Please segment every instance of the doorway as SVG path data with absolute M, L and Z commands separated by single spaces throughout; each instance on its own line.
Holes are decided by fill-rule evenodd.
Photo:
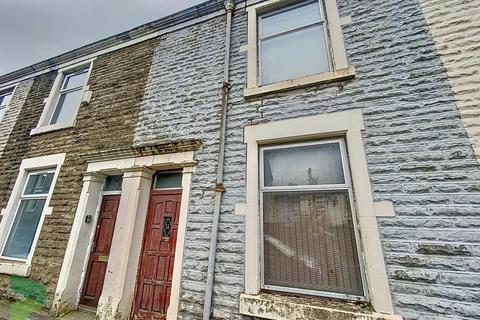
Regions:
M 152 192 L 150 198 L 146 220 L 136 288 L 134 314 L 136 319 L 165 319 L 170 300 L 178 228 L 180 208 L 182 195 L 181 182 L 181 173 L 167 173 L 163 174 L 157 174 L 154 180 Z
M 92 307 L 97 307 L 102 290 L 110 251 L 120 199 L 121 195 L 106 195 L 103 196 L 101 205 L 93 243 L 92 242 L 91 251 L 88 263 L 80 304 Z

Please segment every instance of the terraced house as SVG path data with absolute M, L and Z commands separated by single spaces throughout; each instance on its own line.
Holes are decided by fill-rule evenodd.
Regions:
M 13 274 L 43 285 L 52 317 L 87 307 L 100 319 L 480 319 L 480 169 L 474 150 L 478 150 L 479 103 L 478 86 L 480 1 L 395 0 L 211 1 L 0 77 L 0 253 L 1 293 L 4 298 L 20 298 L 8 285 Z M 35 299 L 35 292 L 26 293 L 27 298 Z

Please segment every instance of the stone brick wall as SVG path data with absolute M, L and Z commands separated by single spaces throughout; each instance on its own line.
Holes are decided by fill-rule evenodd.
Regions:
M 33 83 L 33 79 L 29 79 L 21 82 L 16 86 L 15 91 L 4 115 L 0 122 L 0 158 L 4 148 L 10 134 L 13 129 L 16 122 L 17 118 L 26 99 L 28 93 Z
M 57 72 L 52 72 L 36 77 L 19 116 L 0 159 L 0 209 L 5 207 L 18 174 L 18 169 L 22 159 L 59 153 L 67 154 L 54 190 L 50 205 L 53 209 L 53 213 L 45 218 L 32 263 L 32 269 L 30 278 L 46 286 L 49 303 L 52 300 L 74 217 L 82 185 L 82 173 L 86 168 L 86 164 L 78 155 L 84 152 L 120 147 L 131 146 L 133 141 L 133 131 L 137 120 L 139 107 L 147 81 L 153 50 L 156 40 L 150 40 L 100 56 L 94 62 L 93 69 L 88 83 L 93 94 L 89 105 L 80 107 L 77 117 L 75 127 L 33 136 L 29 135 L 31 129 L 36 126 L 44 107 L 43 100 L 48 96 Z M 9 295 L 7 276 L 0 276 L 1 294 Z
M 480 2 L 476 0 L 456 0 L 447 2 L 436 0 L 420 0 L 420 4 L 439 55 L 446 70 L 454 93 L 454 98 L 472 142 L 477 158 L 480 162 L 480 94 L 478 89 L 480 85 L 479 65 L 480 57 L 480 48 L 477 44 L 480 40 Z
M 225 166 L 225 181 L 226 191 L 222 204 L 213 301 L 214 319 L 244 319 L 238 312 L 239 294 L 243 291 L 244 249 L 244 218 L 233 214 L 234 204 L 245 200 L 245 146 L 243 142 L 243 129 L 246 125 L 359 108 L 363 110 L 366 128 L 364 138 L 371 181 L 375 201 L 390 200 L 394 202 L 397 217 L 380 220 L 380 231 L 396 312 L 408 319 L 471 319 L 480 317 L 480 248 L 479 243 L 480 171 L 458 111 L 452 89 L 417 0 L 376 0 L 368 1 L 338 0 L 341 16 L 351 15 L 352 23 L 343 28 L 349 62 L 358 71 L 355 79 L 245 100 L 243 95 L 246 79 L 246 55 L 239 50 L 247 41 L 246 14 L 241 7 L 235 11 L 232 34 L 231 77 L 232 91 L 228 114 Z M 212 218 L 219 121 L 221 76 L 226 17 L 219 17 L 179 31 L 162 36 L 155 52 L 147 90 L 142 105 L 134 140 L 135 144 L 146 144 L 163 139 L 200 138 L 204 143 L 204 148 L 196 153 L 198 168 L 193 177 L 188 222 L 179 319 L 201 319 Z

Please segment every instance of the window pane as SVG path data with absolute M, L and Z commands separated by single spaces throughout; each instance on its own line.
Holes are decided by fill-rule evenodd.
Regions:
M 312 185 L 335 184 L 344 184 L 345 180 L 343 170 L 340 147 L 339 143 L 331 143 L 273 149 L 264 150 L 264 186 L 293 186 Z
M 1 121 L 6 111 L 6 108 L 4 107 L 0 106 L 0 121 Z
M 114 176 L 107 176 L 106 179 L 103 191 L 121 191 L 122 189 L 123 176 L 121 175 L 116 175 Z
M 330 70 L 324 31 L 321 25 L 261 41 L 260 47 L 261 77 L 261 84 L 267 84 L 328 71 Z
M 81 101 L 81 97 L 83 92 L 81 89 L 76 91 L 70 92 L 65 94 L 61 94 L 54 113 L 50 124 L 53 124 L 65 122 L 71 120 L 76 109 L 79 105 Z
M 181 188 L 182 186 L 182 173 L 178 172 L 174 172 L 170 173 L 159 173 L 156 175 L 155 184 L 155 189 L 168 188 Z
M 12 95 L 12 92 L 9 93 L 4 95 L 0 97 L 0 106 L 2 106 L 6 107 L 9 103 L 11 99 Z
M 349 198 L 347 191 L 325 192 L 321 191 L 311 192 L 292 192 L 264 193 L 264 281 L 266 285 L 349 294 L 363 296 L 362 283 Z
M 41 173 L 31 174 L 28 179 L 26 187 L 24 193 L 25 195 L 40 194 L 48 194 L 53 178 L 54 174 L 55 173 L 52 172 L 48 173 Z
M 22 200 L 21 202 L 10 233 L 3 252 L 3 255 L 8 257 L 26 259 L 30 251 L 36 231 L 38 226 L 45 202 L 45 199 L 37 199 L 35 200 Z
M 172 217 L 168 216 L 166 216 L 164 217 L 162 233 L 162 237 L 169 237 L 172 225 Z
M 314 2 L 309 4 L 299 7 L 271 15 L 266 15 L 260 18 L 260 22 L 261 38 L 265 37 L 294 29 L 322 21 L 320 13 L 320 8 L 318 2 Z
M 72 74 L 67 74 L 65 77 L 64 86 L 63 84 L 62 90 L 74 88 L 83 86 L 85 84 L 87 75 L 87 69 L 84 70 L 80 71 L 79 71 Z

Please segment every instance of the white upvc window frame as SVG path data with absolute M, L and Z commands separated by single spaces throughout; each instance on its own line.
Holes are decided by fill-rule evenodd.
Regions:
M 32 200 L 45 199 L 44 208 L 46 205 L 46 201 L 48 197 L 50 192 L 41 194 L 35 194 L 25 195 L 25 191 L 29 180 L 32 176 L 37 175 L 43 173 L 51 173 L 55 174 L 55 168 L 47 168 L 38 170 L 31 171 L 27 171 L 27 176 L 20 195 L 16 205 L 14 217 L 3 242 L 0 247 L 0 259 L 24 262 L 28 261 L 28 257 L 24 259 L 12 257 L 4 255 L 4 251 L 9 237 L 12 232 L 14 221 L 19 212 L 20 206 L 22 200 Z M 38 224 L 36 229 L 34 238 L 34 242 L 39 229 L 41 218 Z M 50 191 L 52 187 L 50 184 L 49 191 Z M 32 249 L 34 245 L 32 241 Z M 42 217 L 43 215 L 43 208 L 42 210 Z M 31 248 L 29 253 L 30 255 Z
M 79 108 L 83 104 L 88 104 L 90 101 L 92 93 L 89 89 L 88 81 L 89 81 L 93 65 L 93 59 L 85 61 L 59 69 L 58 73 L 51 90 L 49 97 L 44 100 L 45 106 L 36 128 L 32 129 L 30 134 L 33 135 L 68 128 L 74 127 Z M 68 121 L 52 124 L 51 123 L 53 115 L 57 107 L 60 97 L 62 93 L 70 90 L 61 90 L 65 79 L 67 79 L 69 75 L 83 69 L 88 69 L 85 82 L 83 86 L 81 95 L 82 97 L 80 102 L 73 113 L 72 118 Z
M 258 76 L 257 83 L 262 86 L 267 84 L 263 84 L 261 80 L 262 78 L 262 63 L 261 59 L 262 55 L 262 42 L 270 39 L 279 37 L 280 36 L 297 32 L 301 30 L 321 25 L 325 35 L 325 45 L 327 50 L 326 54 L 327 60 L 329 67 L 329 71 L 333 70 L 332 69 L 332 63 L 330 49 L 329 51 L 330 45 L 328 39 L 329 38 L 328 33 L 327 23 L 325 15 L 325 11 L 323 5 L 323 0 L 312 0 L 308 1 L 301 1 L 285 7 L 264 13 L 260 14 L 257 21 L 258 25 L 257 26 L 258 37 L 257 41 L 258 55 Z M 262 23 L 260 22 L 262 19 L 289 11 L 307 4 L 313 4 L 316 3 L 318 7 L 321 21 L 298 27 L 293 28 L 286 31 L 278 32 L 274 34 L 267 36 L 263 36 Z
M 372 192 L 363 142 L 362 132 L 365 128 L 361 109 L 352 110 L 279 121 L 245 127 L 244 141 L 247 145 L 246 174 L 246 204 L 237 204 L 235 208 L 236 214 L 245 215 L 245 296 L 260 295 L 262 287 L 261 261 L 262 257 L 262 244 L 259 176 L 260 172 L 259 157 L 259 150 L 263 145 L 304 141 L 319 139 L 344 137 L 349 161 L 352 186 L 355 197 L 355 207 L 362 253 L 367 289 L 366 293 L 376 312 L 393 314 L 393 308 L 385 263 L 378 229 L 377 218 L 394 216 L 393 206 L 391 202 L 374 202 Z M 249 310 L 249 306 L 243 304 L 241 296 L 241 310 Z
M 16 181 L 7 205 L 5 209 L 1 210 L 2 219 L 0 223 L 0 246 L 2 249 L 1 254 L 2 254 L 18 210 L 29 175 L 40 172 L 54 172 L 54 174 L 48 194 L 46 195 L 46 199 L 28 257 L 24 259 L 0 256 L 0 273 L 9 274 L 16 274 L 22 276 L 28 276 L 30 273 L 31 264 L 40 232 L 46 215 L 51 215 L 53 208 L 49 205 L 58 176 L 66 155 L 65 153 L 26 159 L 22 161 Z
M 17 86 L 17 85 L 9 87 L 1 89 L 0 90 L 0 97 L 3 97 L 9 94 L 11 95 L 11 97 L 9 103 L 3 107 L 0 106 L 1 109 L 5 109 L 4 110 L 3 116 L 0 112 L 0 123 L 1 123 L 6 115 L 10 105 L 11 105 Z
M 242 47 L 241 51 L 247 51 L 247 83 L 244 93 L 244 97 L 251 97 L 263 94 L 304 87 L 310 85 L 326 82 L 351 78 L 355 75 L 355 69 L 348 64 L 345 46 L 341 26 L 349 22 L 348 18 L 342 19 L 339 15 L 336 0 L 317 0 L 324 18 L 325 34 L 329 51 L 331 71 L 281 81 L 270 84 L 261 85 L 260 80 L 260 64 L 259 59 L 260 55 L 259 36 L 259 19 L 262 15 L 277 11 L 289 6 L 303 2 L 298 0 L 270 0 L 260 3 L 251 5 L 246 8 L 248 19 L 248 43 Z
M 76 76 L 84 74 L 87 78 L 89 71 L 89 67 L 84 67 L 86 68 L 81 68 L 77 70 L 74 70 L 68 73 L 64 74 L 61 85 L 59 89 L 57 100 L 55 104 L 55 107 L 50 118 L 48 125 L 52 125 L 58 123 L 58 122 L 53 123 L 54 119 L 55 113 L 60 110 L 65 106 L 60 104 L 60 99 L 64 93 L 67 97 L 70 93 L 79 92 L 83 95 L 83 91 L 87 81 L 88 81 L 88 78 L 85 79 L 85 83 L 75 87 L 71 88 L 65 88 L 70 79 Z
M 272 145 L 262 146 L 259 147 L 259 184 L 260 219 L 261 253 L 261 288 L 270 290 L 311 295 L 360 301 L 364 301 L 368 300 L 368 288 L 366 283 L 363 259 L 357 220 L 349 166 L 345 143 L 343 138 L 331 138 L 329 139 L 318 139 L 306 142 L 290 142 Z M 267 285 L 265 283 L 265 270 L 264 233 L 264 207 L 263 198 L 264 192 L 281 192 L 304 191 L 334 191 L 336 190 L 347 191 L 350 205 L 356 246 L 361 276 L 362 286 L 364 294 L 363 296 L 352 295 L 332 292 L 313 290 Z M 332 143 L 338 143 L 340 149 L 343 173 L 345 180 L 343 184 L 312 185 L 298 186 L 280 186 L 264 187 L 264 151 L 267 150 L 305 146 L 311 146 Z

